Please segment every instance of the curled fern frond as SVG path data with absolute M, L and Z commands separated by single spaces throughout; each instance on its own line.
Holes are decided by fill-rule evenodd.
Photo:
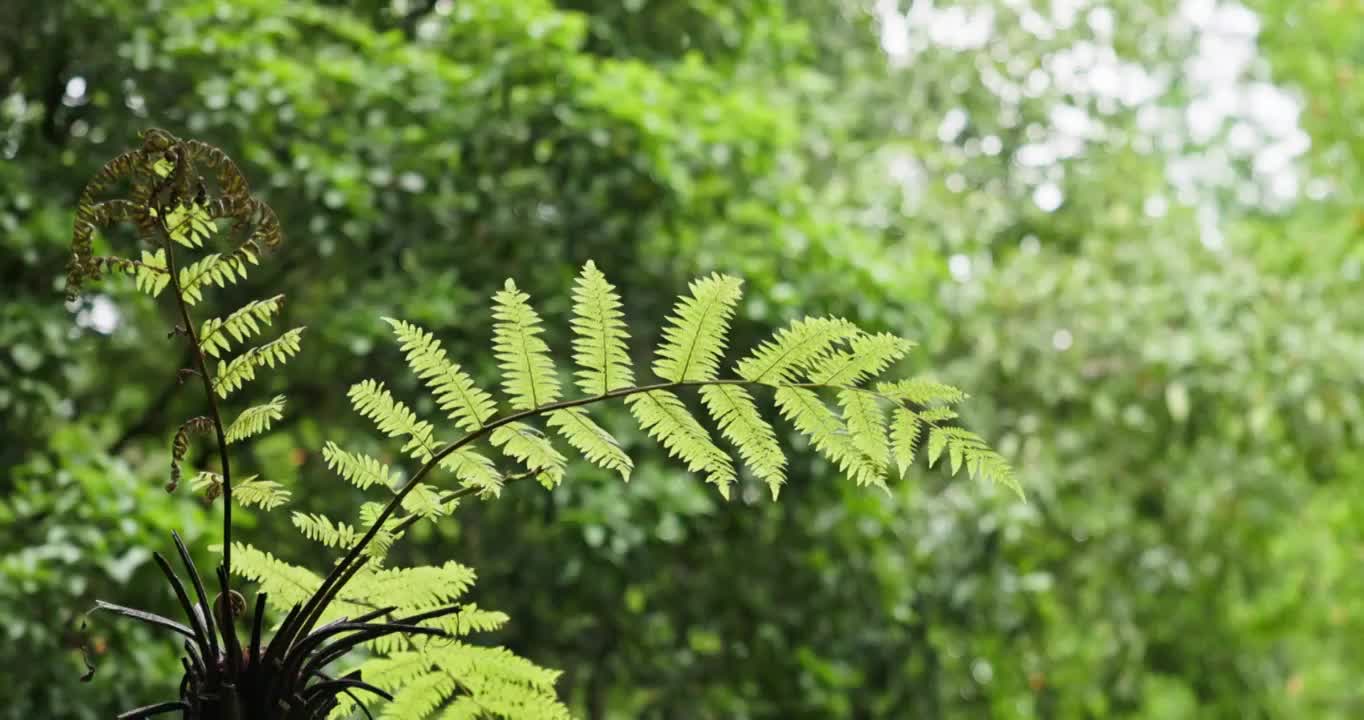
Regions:
M 191 433 L 208 433 L 213 432 L 214 426 L 211 418 L 204 416 L 199 416 L 186 421 L 177 430 L 173 437 L 172 444 L 171 477 L 166 487 L 167 492 L 175 492 L 182 477 L 180 465 L 188 451 L 189 443 L 189 437 Z

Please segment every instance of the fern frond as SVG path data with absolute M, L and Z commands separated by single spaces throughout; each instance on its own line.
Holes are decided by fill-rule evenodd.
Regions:
M 626 343 L 629 337 L 623 318 L 622 303 L 615 289 L 590 260 L 583 268 L 576 281 L 573 291 L 573 318 L 570 322 L 575 335 L 573 342 L 574 360 L 579 368 L 576 375 L 579 388 L 590 397 L 633 385 L 634 377 Z
M 1022 498 L 1023 493 L 1007 460 L 990 448 L 979 435 L 960 427 L 931 427 L 928 435 L 927 452 L 930 468 L 937 462 L 945 451 L 948 455 L 951 473 L 955 476 L 964 464 L 972 478 L 982 478 L 1004 485 Z
M 887 397 L 900 401 L 909 402 L 924 407 L 955 404 L 964 401 L 968 396 L 958 388 L 926 378 L 914 378 L 898 381 L 877 383 L 876 388 L 877 392 Z
M 852 440 L 852 444 L 878 468 L 878 475 L 884 473 L 887 463 L 889 448 L 885 415 L 875 395 L 855 389 L 842 389 L 838 395 L 840 405 L 843 410 L 843 418 Z
M 560 393 L 559 381 L 549 354 L 549 346 L 539 337 L 543 332 L 539 316 L 527 302 L 530 296 L 519 291 L 513 281 L 508 279 L 504 288 L 494 295 L 494 352 L 503 373 L 503 387 L 514 409 L 529 410 L 558 400 Z
M 678 300 L 663 331 L 663 339 L 657 350 L 653 370 L 658 377 L 673 382 L 714 380 L 726 344 L 730 320 L 742 295 L 741 282 L 737 277 L 714 274 L 708 277 L 693 281 L 689 287 L 691 294 Z
M 172 240 L 185 247 L 193 249 L 203 247 L 204 243 L 216 230 L 216 226 L 209 212 L 203 204 L 196 202 L 186 203 L 182 201 L 169 211 L 164 219 L 167 234 Z
M 202 323 L 198 336 L 200 345 L 207 354 L 216 358 L 223 352 L 231 349 L 233 342 L 239 343 L 260 333 L 262 325 L 268 326 L 272 322 L 273 316 L 282 309 L 284 296 L 280 294 L 273 297 L 248 303 L 224 318 L 211 318 Z
M 135 271 L 135 285 L 138 290 L 156 298 L 169 285 L 171 278 L 167 266 L 166 254 L 164 249 L 158 249 L 154 253 L 144 250 L 141 254 L 141 260 Z
M 228 361 L 219 363 L 212 382 L 214 390 L 219 396 L 224 398 L 247 382 L 255 379 L 257 368 L 264 366 L 272 368 L 285 363 L 300 351 L 300 342 L 304 327 L 289 330 L 276 339 L 248 350 Z
M 706 429 L 700 424 L 676 395 L 663 389 L 630 395 L 625 402 L 643 429 L 652 437 L 661 442 L 671 455 L 682 460 L 691 472 L 705 471 L 708 482 L 716 485 L 723 497 L 728 498 L 731 484 L 735 481 L 736 475 L 731 458 L 725 451 L 715 445 Z
M 282 419 L 286 398 L 282 395 L 277 395 L 268 402 L 244 409 L 225 431 L 226 440 L 229 444 L 238 442 L 269 430 L 273 422 Z
M 859 330 L 854 324 L 844 319 L 835 317 L 799 318 L 776 332 L 771 339 L 763 342 L 748 356 L 738 363 L 736 370 L 741 377 L 752 382 L 772 384 L 787 384 L 795 381 L 795 372 L 826 354 L 836 341 L 858 334 Z
M 552 442 L 537 429 L 525 423 L 516 422 L 507 424 L 494 430 L 489 439 L 494 446 L 500 448 L 503 453 L 523 464 L 526 468 L 534 472 L 541 483 L 548 488 L 554 488 L 562 478 L 567 461 L 565 457 L 554 448 Z
M 233 543 L 232 548 L 233 561 L 232 572 L 259 585 L 261 592 L 268 593 L 268 604 L 278 610 L 286 610 L 294 605 L 305 602 L 321 584 L 321 579 L 309 570 L 280 560 L 270 553 L 245 544 Z
M 452 491 L 443 491 L 431 485 L 424 483 L 419 483 L 417 487 L 410 490 L 403 499 L 402 504 L 403 509 L 410 515 L 428 519 L 449 515 L 457 504 L 457 500 L 450 497 Z
M 393 329 L 411 369 L 434 392 L 437 404 L 459 428 L 469 432 L 477 431 L 496 413 L 497 405 L 491 395 L 477 386 L 472 378 L 456 364 L 448 360 L 447 354 L 432 333 L 410 323 L 389 318 L 383 318 Z
M 439 628 L 457 637 L 464 637 L 474 633 L 498 631 L 509 621 L 509 617 L 506 613 L 480 609 L 476 604 L 470 603 L 462 606 L 460 610 L 456 613 L 440 617 L 427 623 L 430 626 Z
M 800 432 L 810 438 L 816 449 L 859 485 L 873 485 L 884 486 L 879 469 L 876 464 L 855 446 L 842 420 L 812 391 L 802 388 L 783 387 L 776 390 L 775 397 L 780 413 Z
M 547 423 L 550 427 L 557 429 L 562 436 L 589 461 L 605 469 L 619 473 L 624 481 L 628 481 L 634 466 L 632 461 L 612 435 L 593 421 L 584 409 L 576 407 L 555 411 L 548 416 Z
M 399 480 L 398 474 L 390 470 L 388 466 L 373 458 L 363 454 L 353 454 L 343 450 L 333 442 L 328 441 L 323 445 L 322 454 L 327 467 L 358 488 L 364 490 L 377 483 L 388 488 L 394 488 Z
M 335 522 L 321 514 L 311 514 L 295 511 L 291 515 L 291 521 L 304 537 L 311 541 L 319 543 L 329 548 L 342 547 L 348 547 L 356 541 L 360 536 L 352 526 L 346 523 Z
M 740 385 L 706 385 L 699 391 L 703 401 L 721 433 L 738 448 L 741 456 L 755 476 L 767 484 L 774 500 L 778 497 L 781 487 L 785 482 L 786 458 L 778 442 L 773 428 L 761 415 L 750 393 Z
M 466 594 L 477 577 L 473 569 L 452 561 L 439 565 L 381 569 L 358 574 L 347 586 L 344 594 L 348 602 L 378 606 L 398 606 L 398 614 L 412 614 L 448 605 Z
M 440 466 L 453 474 L 463 485 L 475 488 L 481 496 L 499 497 L 503 483 L 503 478 L 489 458 L 467 447 L 441 458 Z
M 410 454 L 423 462 L 428 461 L 436 451 L 431 424 L 418 418 L 415 412 L 403 403 L 394 399 L 383 383 L 370 379 L 353 385 L 348 392 L 353 407 L 359 414 L 374 421 L 379 430 L 390 437 L 408 436 L 408 440 L 401 450 L 406 454 Z
M 822 385 L 852 387 L 871 377 L 881 374 L 893 363 L 906 355 L 914 344 L 889 333 L 858 334 L 850 341 L 848 350 L 837 350 L 822 357 L 812 365 L 806 377 L 809 382 Z
M 895 410 L 891 433 L 891 440 L 900 477 L 903 478 L 912 464 L 916 455 L 920 432 L 923 425 L 921 418 L 915 413 L 907 408 L 900 407 Z
M 186 304 L 193 306 L 202 300 L 204 285 L 211 285 L 219 287 L 227 287 L 246 277 L 248 262 L 259 265 L 259 259 L 252 253 L 234 253 L 227 255 L 211 253 L 179 271 L 178 279 L 180 288 Z
M 267 511 L 272 510 L 288 502 L 292 494 L 279 483 L 272 481 L 259 480 L 257 475 L 252 475 L 235 481 L 232 486 L 234 502 L 245 507 L 259 507 Z M 223 479 L 219 473 L 207 471 L 200 471 L 191 482 L 191 488 L 196 491 L 203 492 L 208 499 L 213 500 L 222 495 Z
M 392 701 L 384 706 L 381 718 L 385 720 L 424 720 L 454 693 L 456 689 L 455 678 L 441 673 L 428 673 L 420 676 L 396 692 Z

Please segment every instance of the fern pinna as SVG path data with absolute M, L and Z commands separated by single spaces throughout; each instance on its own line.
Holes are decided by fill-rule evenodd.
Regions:
M 356 690 L 384 699 L 383 718 L 567 718 L 553 688 L 558 675 L 500 649 L 471 644 L 466 636 L 502 626 L 507 616 L 461 601 L 474 582 L 474 571 L 457 563 L 415 568 L 386 568 L 386 552 L 414 522 L 448 516 L 466 497 L 496 498 L 510 481 L 533 477 L 549 489 L 562 482 L 571 457 L 580 457 L 628 480 L 635 465 L 622 446 L 590 413 L 595 406 L 619 399 L 649 436 L 728 498 L 741 475 L 728 444 L 750 474 L 777 498 L 785 481 L 786 455 L 762 405 L 770 399 L 778 415 L 844 474 L 860 485 L 886 488 L 891 475 L 902 476 L 923 449 L 930 467 L 944 457 L 953 475 L 961 470 L 1019 490 L 1007 462 L 976 435 L 954 423 L 962 391 L 925 378 L 885 379 L 912 344 L 891 334 L 866 332 L 844 318 L 818 317 L 796 320 L 733 362 L 726 362 L 729 330 L 743 292 L 739 279 L 719 274 L 695 280 L 665 322 L 647 383 L 636 379 L 621 298 L 593 262 L 584 265 L 572 288 L 572 376 L 562 374 L 530 298 L 510 280 L 493 296 L 493 356 L 501 373 L 500 394 L 488 390 L 451 358 L 431 331 L 398 319 L 385 319 L 409 365 L 445 416 L 438 424 L 421 417 L 377 379 L 358 382 L 347 393 L 354 407 L 418 465 L 411 473 L 329 442 L 321 449 L 328 468 L 359 489 L 384 488 L 384 501 L 365 503 L 351 522 L 295 510 L 291 520 L 303 536 L 345 553 L 324 577 L 232 538 L 232 503 L 272 509 L 289 501 L 289 491 L 270 481 L 231 478 L 228 446 L 268 430 L 285 410 L 282 395 L 242 411 L 232 423 L 223 423 L 218 404 L 253 379 L 258 370 L 284 362 L 300 350 L 301 328 L 242 351 L 280 312 L 282 295 L 256 301 L 195 327 L 189 314 L 208 284 L 223 286 L 241 279 L 263 246 L 279 242 L 278 224 L 220 152 L 152 130 L 141 149 L 121 158 L 92 183 L 102 189 L 116 175 L 131 176 L 134 200 L 95 202 L 90 192 L 82 196 L 71 266 L 72 288 L 110 268 L 131 273 L 138 287 L 155 295 L 170 287 L 184 323 L 177 331 L 191 343 L 210 414 L 187 421 L 174 436 L 170 490 L 175 488 L 192 434 L 216 436 L 220 468 L 196 474 L 192 487 L 224 502 L 223 562 L 217 571 L 220 596 L 213 609 L 180 539 L 175 542 L 196 593 L 192 598 L 164 560 L 159 559 L 190 624 L 104 603 L 99 606 L 189 637 L 180 699 L 127 713 L 129 719 L 178 710 L 193 718 L 317 718 L 371 712 Z M 137 261 L 91 256 L 90 236 L 94 228 L 129 219 L 156 245 Z M 217 218 L 234 218 L 233 235 L 247 231 L 235 249 L 178 267 L 175 246 L 197 249 L 219 234 Z M 247 643 L 236 636 L 234 607 L 245 604 L 229 585 L 232 573 L 259 584 Z M 217 198 L 195 173 L 201 157 L 233 170 L 219 177 Z M 367 654 L 355 669 L 337 678 L 327 667 L 361 646 Z M 263 637 L 266 608 L 284 614 L 268 641 Z M 207 357 L 220 359 L 210 374 Z

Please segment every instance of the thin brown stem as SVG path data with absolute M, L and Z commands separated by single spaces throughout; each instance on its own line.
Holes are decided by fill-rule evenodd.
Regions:
M 170 277 L 171 284 L 184 326 L 184 331 L 190 345 L 194 362 L 205 391 L 210 410 L 209 416 L 215 431 L 221 467 L 224 511 L 223 520 L 223 563 L 227 577 L 223 590 L 226 595 L 230 590 L 233 492 L 231 478 L 230 463 L 225 430 L 208 365 L 179 282 L 173 242 L 163 229 L 162 235 L 167 251 L 167 267 Z M 235 669 L 237 663 L 228 663 L 230 675 Z M 225 627 L 225 633 L 231 630 Z

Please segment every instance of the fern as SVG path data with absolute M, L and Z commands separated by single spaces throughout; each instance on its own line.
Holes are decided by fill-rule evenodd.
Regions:
M 212 318 L 204 321 L 199 331 L 199 341 L 205 353 L 216 358 L 223 352 L 231 349 L 234 342 L 238 344 L 260 333 L 263 325 L 268 326 L 274 317 L 283 307 L 283 295 L 276 295 L 267 299 L 249 302 L 224 318 Z
M 398 476 L 386 465 L 366 455 L 348 453 L 331 442 L 327 442 L 322 449 L 322 455 L 327 466 L 348 482 L 363 490 L 375 484 L 392 487 L 398 483 Z
M 655 390 L 629 396 L 626 402 L 643 429 L 652 437 L 660 441 L 671 455 L 682 460 L 690 472 L 706 472 L 706 480 L 716 486 L 725 498 L 729 497 L 730 487 L 736 478 L 732 460 L 725 451 L 714 444 L 708 432 L 695 418 L 676 395 L 666 390 Z
M 503 372 L 503 387 L 509 398 L 512 409 L 530 410 L 555 401 L 559 397 L 560 385 L 548 352 L 548 345 L 539 337 L 543 331 L 540 318 L 527 302 L 529 296 L 517 289 L 513 281 L 508 280 L 503 290 L 494 296 L 494 354 Z
M 756 476 L 767 484 L 774 500 L 778 497 L 781 487 L 785 482 L 785 471 L 786 459 L 772 427 L 761 415 L 750 393 L 743 387 L 735 385 L 709 385 L 701 389 L 701 395 L 712 418 L 724 436 L 737 446 L 743 459 Z
M 631 386 L 634 382 L 626 341 L 629 337 L 623 318 L 622 303 L 614 288 L 592 262 L 588 261 L 578 277 L 573 292 L 574 318 L 571 323 L 574 334 L 574 360 L 580 369 L 576 373 L 580 390 L 587 395 L 603 395 L 608 392 Z
M 496 404 L 491 395 L 476 386 L 472 378 L 457 365 L 448 360 L 445 351 L 431 333 L 406 322 L 385 318 L 399 339 L 409 365 L 420 380 L 425 381 L 435 396 L 437 406 L 446 411 L 457 427 L 470 432 L 482 428 L 486 420 L 496 413 Z
M 221 397 L 225 398 L 246 383 L 255 379 L 257 369 L 263 367 L 273 368 L 282 365 L 299 352 L 301 345 L 301 338 L 304 328 L 300 327 L 288 331 L 272 341 L 252 348 L 230 360 L 220 364 L 213 380 L 213 389 Z
M 228 443 L 236 443 L 269 430 L 273 422 L 280 421 L 283 417 L 285 399 L 283 395 L 277 395 L 267 403 L 244 409 L 226 430 L 225 436 Z
M 741 282 L 735 278 L 716 274 L 693 282 L 690 287 L 691 295 L 680 298 L 663 331 L 663 341 L 659 347 L 654 365 L 655 375 L 673 382 L 702 381 L 715 379 L 724 349 L 730 319 L 741 296 Z

